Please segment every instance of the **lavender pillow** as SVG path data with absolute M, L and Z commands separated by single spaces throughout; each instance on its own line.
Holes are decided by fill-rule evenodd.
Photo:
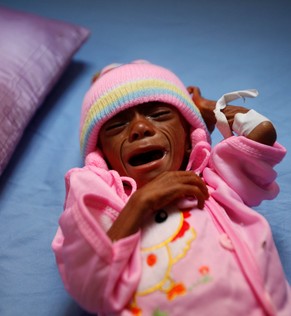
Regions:
M 89 36 L 89 31 L 82 27 L 64 22 L 45 18 L 31 14 L 0 7 L 0 175 L 1 175 L 24 131 L 28 123 L 32 117 L 61 75 L 70 61 L 75 52 L 79 49 Z

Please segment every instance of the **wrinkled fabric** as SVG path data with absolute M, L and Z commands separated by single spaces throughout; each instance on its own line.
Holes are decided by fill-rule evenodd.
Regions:
M 0 7 L 0 118 L 0 177 L 10 160 L 28 124 L 37 110 L 42 106 L 43 102 L 66 69 L 73 56 L 87 39 L 89 35 L 89 30 L 83 27 L 61 21 L 49 19 L 33 14 L 2 7 Z
M 285 155 L 285 149 L 277 143 L 272 147 L 263 145 L 241 137 L 230 137 L 210 149 L 209 143 L 196 144 L 195 157 L 190 158 L 188 168 L 196 172 L 199 170 L 208 188 L 210 196 L 203 210 L 197 209 L 195 199 L 181 200 L 154 214 L 136 234 L 112 243 L 106 233 L 134 190 L 127 190 L 123 183 L 132 183 L 132 179 L 122 178 L 115 172 L 88 165 L 81 169 L 73 169 L 67 174 L 66 181 L 67 194 L 65 208 L 60 220 L 60 226 L 53 242 L 53 247 L 60 273 L 67 290 L 84 309 L 99 315 L 280 315 L 290 315 L 291 305 L 291 295 L 267 221 L 250 207 L 259 205 L 262 200 L 275 198 L 279 192 L 274 167 Z

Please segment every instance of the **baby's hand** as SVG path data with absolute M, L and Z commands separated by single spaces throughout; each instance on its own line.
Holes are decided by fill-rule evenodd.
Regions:
M 208 191 L 205 184 L 201 178 L 191 171 L 169 171 L 164 173 L 163 173 L 136 191 L 131 197 L 108 232 L 108 236 L 114 241 L 131 235 L 137 232 L 140 228 L 146 217 L 156 211 L 170 204 L 176 200 L 187 197 L 195 197 L 198 202 L 198 208 L 203 209 L 205 200 L 208 199 Z
M 187 87 L 187 89 L 193 101 L 199 109 L 202 116 L 205 122 L 210 133 L 214 130 L 216 124 L 216 120 L 214 112 L 216 105 L 216 101 L 210 100 L 203 97 L 199 88 L 194 86 Z M 247 133 L 243 134 L 246 137 L 257 142 L 267 145 L 272 146 L 275 142 L 277 137 L 276 130 L 272 123 L 269 121 L 264 121 L 254 127 L 254 129 Z M 246 108 L 241 106 L 227 105 L 222 111 L 226 118 L 231 129 L 237 131 L 233 128 L 234 118 L 237 113 L 246 114 L 250 110 Z
M 214 130 L 216 122 L 214 111 L 216 105 L 216 101 L 207 99 L 203 97 L 199 88 L 194 86 L 188 86 L 187 89 L 193 101 L 198 108 L 203 118 L 210 133 Z
M 208 198 L 208 191 L 206 186 L 204 182 L 201 178 L 191 171 L 169 171 L 163 173 L 147 184 L 137 191 L 136 194 L 140 203 L 147 209 L 155 211 L 168 205 L 178 199 L 186 197 L 195 197 L 198 202 L 198 208 L 203 209 L 205 200 Z
M 216 122 L 214 111 L 216 104 L 217 101 L 207 99 L 203 97 L 199 88 L 194 86 L 189 86 L 187 89 L 193 101 L 198 108 L 206 124 L 209 131 L 211 132 L 214 130 Z M 222 111 L 226 117 L 231 129 L 233 123 L 235 114 L 240 113 L 245 113 L 249 111 L 249 109 L 239 106 L 227 105 Z
M 242 135 L 254 141 L 267 145 L 271 146 L 275 143 L 277 136 L 276 130 L 274 126 L 271 121 L 266 118 L 253 110 L 251 112 L 250 110 L 240 106 L 227 105 L 222 111 L 227 119 L 231 129 L 237 133 L 238 135 Z M 243 116 L 235 117 L 235 115 L 239 113 L 244 114 Z M 234 121 L 236 122 L 234 125 Z

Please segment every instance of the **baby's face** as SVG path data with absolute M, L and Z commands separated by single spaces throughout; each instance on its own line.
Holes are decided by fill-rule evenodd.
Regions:
M 104 124 L 100 131 L 99 138 L 99 144 L 103 152 L 105 159 L 112 169 L 118 171 L 120 175 L 134 178 L 137 183 L 138 187 L 140 187 L 152 180 L 158 175 L 165 171 L 172 171 L 182 169 L 186 152 L 189 148 L 188 125 L 185 120 L 179 113 L 177 109 L 169 105 L 157 102 L 152 102 L 133 107 L 118 114 Z

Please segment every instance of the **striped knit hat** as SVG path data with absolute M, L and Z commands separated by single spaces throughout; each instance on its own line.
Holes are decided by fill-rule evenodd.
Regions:
M 128 64 L 113 64 L 108 66 L 103 69 L 86 94 L 84 99 L 81 113 L 80 136 L 80 145 L 82 154 L 84 159 L 90 153 L 96 150 L 98 139 L 100 129 L 104 123 L 118 113 L 128 108 L 144 103 L 155 101 L 166 103 L 176 107 L 194 129 L 201 128 L 206 132 L 209 142 L 210 136 L 206 126 L 198 109 L 193 102 L 188 92 L 182 82 L 171 71 L 143 60 L 139 60 Z

